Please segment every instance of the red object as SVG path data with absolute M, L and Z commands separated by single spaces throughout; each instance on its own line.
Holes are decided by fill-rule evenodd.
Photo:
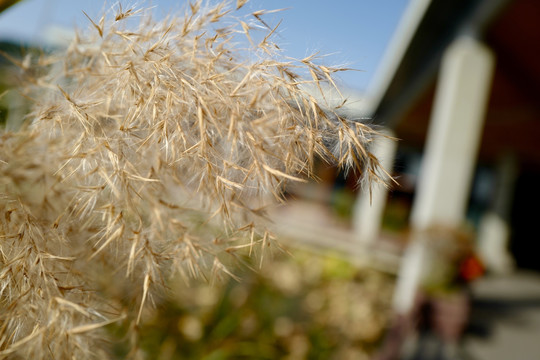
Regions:
M 462 263 L 460 267 L 460 278 L 468 282 L 472 281 L 482 276 L 485 270 L 483 265 L 479 259 L 476 256 L 472 255 L 465 259 Z

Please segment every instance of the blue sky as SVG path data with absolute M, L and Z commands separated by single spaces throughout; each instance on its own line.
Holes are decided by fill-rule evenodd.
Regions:
M 252 0 L 244 6 L 243 12 L 247 13 L 257 10 L 287 8 L 287 10 L 266 16 L 270 24 L 276 24 L 282 19 L 279 37 L 275 40 L 289 57 L 301 58 L 316 52 L 329 55 L 323 61 L 330 65 L 345 65 L 362 71 L 350 71 L 341 73 L 340 77 L 344 84 L 354 89 L 365 90 L 373 76 L 409 0 Z M 84 11 L 97 20 L 103 8 L 108 8 L 118 1 L 84 0 L 25 0 L 0 14 L 0 40 L 8 39 L 39 42 L 44 30 L 51 25 L 69 28 L 77 27 L 85 28 L 90 24 L 82 12 Z M 156 6 L 155 12 L 159 15 L 179 10 L 187 1 L 181 0 L 139 0 L 135 3 L 143 6 L 147 4 Z M 135 1 L 121 1 L 125 8 Z

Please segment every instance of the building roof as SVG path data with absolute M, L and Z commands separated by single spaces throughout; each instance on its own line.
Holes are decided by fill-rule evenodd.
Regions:
M 380 98 L 374 107 L 375 121 L 391 126 L 395 124 L 397 115 L 424 90 L 427 84 L 434 78 L 443 53 L 447 46 L 460 34 L 465 34 L 482 37 L 482 33 L 508 0 L 455 0 L 451 1 L 441 0 L 418 0 L 411 2 L 411 12 L 422 13 L 421 19 L 416 23 L 410 22 L 407 26 L 414 29 L 414 33 L 406 45 L 405 51 L 396 48 L 404 45 L 395 44 L 387 51 L 387 58 L 394 58 L 399 56 L 399 52 L 403 52 L 393 73 L 391 80 L 384 89 Z M 411 30 L 406 28 L 398 31 L 406 32 Z
M 490 160 L 499 156 L 502 151 L 512 151 L 526 164 L 540 165 L 540 102 L 537 98 L 540 93 L 540 55 L 535 47 L 540 41 L 540 24 L 538 20 L 540 13 L 540 3 L 536 0 L 432 0 L 427 7 L 401 57 L 391 78 L 374 107 L 374 121 L 395 129 L 399 138 L 409 145 L 421 147 L 425 139 L 435 90 L 436 75 L 444 49 L 459 35 L 474 36 L 495 52 L 496 64 L 480 154 L 481 159 Z M 387 56 L 393 56 L 391 49 Z

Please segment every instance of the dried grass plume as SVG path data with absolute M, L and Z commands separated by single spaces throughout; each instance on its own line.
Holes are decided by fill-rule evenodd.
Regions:
M 0 298 L 0 358 L 27 359 L 77 359 L 110 357 L 104 326 L 119 321 L 140 322 L 145 310 L 160 294 L 167 279 L 179 274 L 185 277 L 214 277 L 233 272 L 224 265 L 240 249 L 263 247 L 274 239 L 264 227 L 264 207 L 280 199 L 286 183 L 311 177 L 312 162 L 316 156 L 362 174 L 367 183 L 387 177 L 368 147 L 377 134 L 368 125 L 340 117 L 336 110 L 316 100 L 310 89 L 321 92 L 327 86 L 334 86 L 333 73 L 340 70 L 314 64 L 311 58 L 295 61 L 282 56 L 273 41 L 274 27 L 267 28 L 263 10 L 242 21 L 234 17 L 234 7 L 224 2 L 214 5 L 198 2 L 190 5 L 185 14 L 155 21 L 146 10 L 116 8 L 114 13 L 91 22 L 90 30 L 81 32 L 65 52 L 46 56 L 21 65 L 28 83 L 25 91 L 35 104 L 30 120 L 17 131 L 0 133 Z M 242 37 L 252 44 L 242 48 Z M 297 74 L 310 73 L 308 80 Z

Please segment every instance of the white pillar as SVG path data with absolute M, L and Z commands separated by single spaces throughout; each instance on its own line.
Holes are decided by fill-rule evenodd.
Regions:
M 404 314 L 409 312 L 414 302 L 414 295 L 420 284 L 426 260 L 424 247 L 426 240 L 421 232 L 433 226 L 460 227 L 464 220 L 483 124 L 484 116 L 494 64 L 494 54 L 473 38 L 462 37 L 455 40 L 445 52 L 439 76 L 435 102 L 424 152 L 424 157 L 412 210 L 411 221 L 413 232 L 410 245 L 403 258 L 394 300 L 395 311 Z
M 424 239 L 418 238 L 409 244 L 404 253 L 398 274 L 398 277 L 394 291 L 393 304 L 394 311 L 398 314 L 402 315 L 406 315 L 410 313 L 414 305 L 419 284 L 426 266 L 426 248 L 424 245 Z
M 484 116 L 494 65 L 494 55 L 489 49 L 472 38 L 464 37 L 457 39 L 446 51 L 443 58 L 433 112 L 424 153 L 424 157 L 412 213 L 412 225 L 415 230 L 422 230 L 433 225 L 456 227 L 462 225 L 465 213 L 483 125 Z
M 373 184 L 370 189 L 363 189 L 356 200 L 353 217 L 353 226 L 356 239 L 366 245 L 372 244 L 376 240 L 379 235 L 384 210 L 386 203 L 388 191 L 388 187 L 382 184 Z M 397 141 L 391 137 L 395 136 L 388 130 L 381 132 L 389 138 L 381 137 L 377 139 L 372 150 L 373 153 L 387 172 L 392 173 L 393 164 L 397 147 Z
M 494 195 L 494 201 L 491 205 L 491 207 L 482 218 L 478 230 L 478 247 L 479 255 L 483 262 L 490 271 L 501 274 L 508 273 L 512 271 L 514 267 L 514 261 L 508 249 L 511 230 L 509 223 L 515 183 L 518 173 L 518 166 L 516 158 L 508 153 L 500 159 L 497 174 L 497 184 Z

